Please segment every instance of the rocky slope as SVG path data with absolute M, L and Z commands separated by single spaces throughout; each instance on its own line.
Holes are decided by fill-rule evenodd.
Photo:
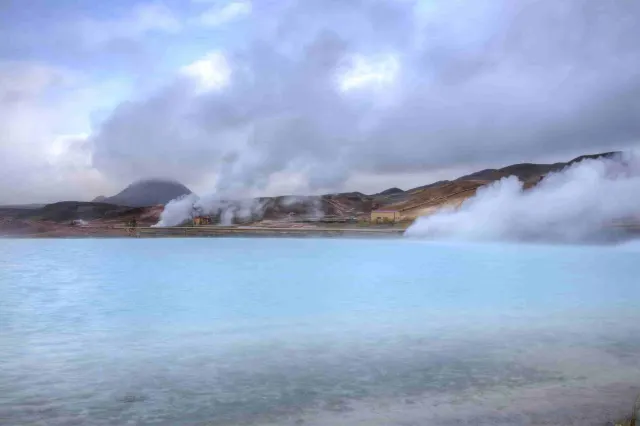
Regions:
M 431 212 L 446 205 L 458 205 L 475 194 L 478 188 L 508 176 L 517 176 L 524 184 L 525 188 L 529 188 L 535 185 L 548 173 L 559 171 L 568 166 L 582 160 L 614 156 L 617 152 L 610 152 L 597 154 L 580 156 L 569 161 L 550 164 L 521 163 L 498 169 L 486 169 L 463 176 L 451 181 L 447 180 L 411 189 L 401 193 L 394 192 L 392 196 L 383 197 L 379 201 L 381 205 L 388 209 L 398 210 L 401 216 L 409 220 Z
M 30 208 L 0 207 L 0 236 L 49 236 L 53 237 L 66 236 L 111 236 L 126 235 L 125 231 L 119 228 L 128 221 L 134 219 L 142 226 L 149 226 L 157 222 L 162 211 L 162 206 L 134 208 L 103 203 L 83 202 L 75 202 L 71 201 L 50 204 L 38 209 Z
M 92 201 L 96 203 L 104 203 L 123 206 L 136 207 L 145 207 L 165 204 L 172 200 L 184 195 L 191 194 L 191 191 L 185 186 L 178 182 L 156 179 L 139 181 L 132 184 L 116 195 L 109 197 L 100 196 Z
M 409 220 L 447 205 L 456 205 L 473 196 L 478 188 L 507 176 L 515 175 L 525 183 L 525 188 L 536 185 L 546 174 L 563 168 L 582 159 L 613 155 L 613 152 L 579 157 L 565 163 L 543 164 L 522 163 L 498 169 L 486 169 L 451 180 L 441 181 L 403 191 L 396 187 L 371 195 L 358 192 L 327 194 L 320 196 L 305 196 L 265 197 L 254 200 L 254 204 L 260 206 L 242 221 L 249 222 L 302 218 L 311 219 L 321 217 L 331 219 L 367 217 L 374 208 L 396 209 L 404 219 Z M 141 226 L 157 223 L 164 204 L 173 199 L 192 192 L 180 183 L 157 180 L 135 182 L 114 197 L 99 197 L 92 203 L 74 202 L 60 202 L 41 207 L 27 206 L 0 207 L 0 235 L 43 233 L 75 233 L 94 227 L 114 227 L 135 218 Z M 219 214 L 213 217 L 214 222 L 222 220 Z M 82 221 L 82 226 L 73 225 L 74 221 Z

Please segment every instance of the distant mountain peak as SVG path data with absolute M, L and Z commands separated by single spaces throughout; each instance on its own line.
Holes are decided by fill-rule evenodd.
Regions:
M 401 189 L 396 187 L 392 187 L 392 188 L 387 189 L 376 194 L 373 195 L 376 196 L 384 196 L 398 194 L 403 193 L 405 192 Z
M 162 184 L 162 185 L 169 184 L 174 185 L 185 186 L 177 180 L 170 179 L 156 178 L 144 178 L 146 179 L 141 179 L 133 182 L 126 187 L 128 188 L 134 186 L 141 185 L 145 185 Z
M 169 203 L 168 202 L 181 196 L 190 194 L 193 192 L 184 185 L 174 180 L 155 178 L 143 179 L 132 183 L 119 193 L 111 197 L 100 196 L 92 201 L 125 206 L 134 207 L 145 207 Z

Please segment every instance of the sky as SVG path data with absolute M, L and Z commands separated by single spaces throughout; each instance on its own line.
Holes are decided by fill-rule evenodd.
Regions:
M 113 195 L 131 182 L 149 178 L 166 178 L 180 181 L 199 193 L 233 197 L 349 191 L 376 192 L 396 185 L 406 189 L 488 167 L 498 167 L 517 162 L 545 162 L 571 158 L 580 154 L 638 147 L 640 139 L 640 4 L 637 0 L 235 0 L 96 1 L 90 0 L 0 0 L 0 204 L 34 203 L 67 200 L 90 200 L 99 195 Z

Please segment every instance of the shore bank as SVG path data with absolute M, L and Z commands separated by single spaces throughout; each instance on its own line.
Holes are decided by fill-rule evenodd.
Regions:
M 120 226 L 112 226 L 108 227 L 61 227 L 55 230 L 43 232 L 10 232 L 0 236 L 10 238 L 133 238 L 158 238 L 181 237 L 267 237 L 271 238 L 278 237 L 323 237 L 327 238 L 338 237 L 354 237 L 377 238 L 401 237 L 406 228 L 360 228 L 338 227 L 267 227 L 245 226 L 209 226 L 187 227 L 154 227 L 150 226 L 131 228 Z

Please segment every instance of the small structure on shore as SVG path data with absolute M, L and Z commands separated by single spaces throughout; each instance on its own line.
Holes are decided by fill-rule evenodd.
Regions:
M 213 222 L 212 221 L 211 217 L 207 216 L 197 216 L 195 217 L 194 217 L 192 222 L 194 226 L 209 225 Z
M 381 209 L 377 210 L 373 210 L 371 213 L 371 224 L 378 223 L 378 224 L 385 223 L 394 223 L 400 219 L 400 212 L 396 210 L 388 209 Z

